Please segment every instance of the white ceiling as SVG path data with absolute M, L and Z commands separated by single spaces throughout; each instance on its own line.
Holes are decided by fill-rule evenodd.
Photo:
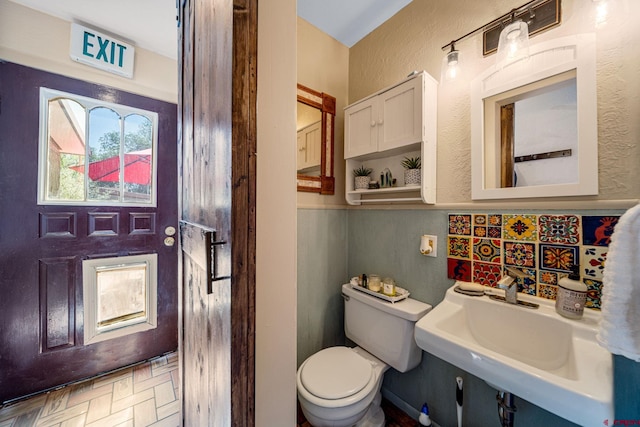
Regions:
M 10 0 L 68 21 L 81 23 L 121 38 L 137 46 L 175 59 L 177 54 L 176 0 Z M 368 34 L 408 4 L 412 0 L 297 0 L 299 16 L 349 47 Z
M 297 12 L 299 16 L 339 41 L 348 47 L 352 46 L 403 8 L 413 0 L 297 0 Z

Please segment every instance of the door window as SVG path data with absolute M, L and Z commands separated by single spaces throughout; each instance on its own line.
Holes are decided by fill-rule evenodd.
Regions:
M 41 87 L 40 94 L 40 147 L 38 204 L 133 206 L 156 206 L 156 175 L 157 113 L 70 94 Z

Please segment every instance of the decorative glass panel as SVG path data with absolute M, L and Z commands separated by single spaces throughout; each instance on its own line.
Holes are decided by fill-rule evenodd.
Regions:
M 153 130 L 151 121 L 147 118 L 137 114 L 133 114 L 126 117 L 124 123 L 124 198 L 125 201 L 149 201 L 151 192 L 153 140 Z
M 89 177 L 88 200 L 111 200 L 118 201 L 120 197 L 120 166 L 121 132 L 120 116 L 115 111 L 102 107 L 91 109 L 89 116 Z
M 156 206 L 156 170 L 155 166 L 157 150 L 157 113 L 65 93 L 45 88 L 40 88 L 40 138 L 38 204 Z
M 48 181 L 47 190 L 47 198 L 51 200 L 84 200 L 84 175 L 78 171 L 78 167 L 83 168 L 85 161 L 85 128 L 86 116 L 84 108 L 78 103 L 72 100 L 63 98 L 57 98 L 48 101 L 48 108 L 49 112 L 48 121 L 47 148 L 48 159 L 47 170 Z

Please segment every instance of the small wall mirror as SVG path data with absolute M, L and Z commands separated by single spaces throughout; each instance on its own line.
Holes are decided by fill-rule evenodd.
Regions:
M 325 93 L 319 92 L 298 83 L 297 89 L 297 191 L 314 192 L 327 195 L 334 194 L 335 181 L 333 172 L 334 168 L 334 152 L 335 107 L 336 103 L 335 98 Z
M 597 115 L 595 66 L 595 36 L 581 35 L 558 39 L 532 46 L 530 58 L 509 65 L 501 69 L 494 67 L 472 81 L 472 199 L 492 199 L 592 195 L 598 194 Z

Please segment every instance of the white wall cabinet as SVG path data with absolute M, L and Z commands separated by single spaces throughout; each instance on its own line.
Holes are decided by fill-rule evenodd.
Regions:
M 345 139 L 346 181 L 346 199 L 349 204 L 400 202 L 421 202 L 435 204 L 437 100 L 437 81 L 423 71 L 410 76 L 396 85 L 382 90 L 345 108 Z M 389 168 L 396 181 L 395 187 L 365 190 L 355 190 L 352 171 L 362 165 L 373 168 L 372 180 L 379 181 L 380 173 Z M 404 186 L 404 170 L 400 163 L 406 157 L 414 157 L 420 155 L 422 163 L 421 186 Z
M 322 139 L 321 122 L 319 121 L 300 129 L 297 133 L 297 167 L 298 173 L 303 173 L 311 171 L 314 168 L 318 168 L 318 173 L 321 163 L 321 145 Z
M 383 151 L 422 141 L 423 94 L 424 80 L 425 73 L 421 73 L 396 86 L 349 106 L 345 110 L 345 158 L 350 158 L 378 151 Z

